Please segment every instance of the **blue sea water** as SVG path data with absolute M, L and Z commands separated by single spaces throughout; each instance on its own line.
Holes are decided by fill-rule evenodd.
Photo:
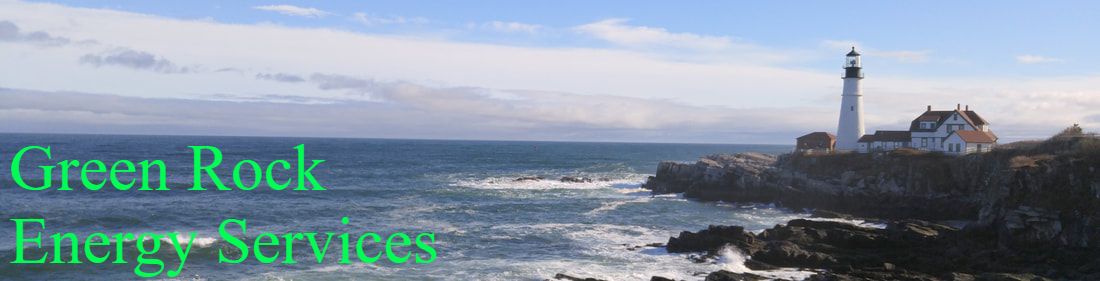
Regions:
M 15 245 L 14 223 L 9 218 L 45 218 L 45 249 L 51 249 L 49 235 L 54 232 L 74 232 L 82 237 L 92 232 L 199 232 L 181 279 L 209 280 L 544 280 L 558 273 L 615 280 L 647 280 L 654 275 L 691 280 L 702 280 L 696 273 L 741 266 L 727 262 L 692 263 L 684 254 L 666 254 L 663 248 L 630 247 L 665 242 L 680 231 L 701 229 L 711 224 L 739 225 L 758 231 L 806 214 L 764 206 L 694 202 L 675 195 L 652 196 L 640 186 L 662 160 L 693 161 L 706 154 L 754 151 L 777 154 L 790 150 L 789 146 L 745 145 L 533 142 L 290 138 L 2 134 L 0 140 L 0 216 L 4 221 L 0 230 L 0 279 L 53 280 L 77 279 L 108 280 L 134 279 L 134 249 L 126 251 L 128 264 L 13 265 L 14 248 L 34 245 Z M 355 237 L 364 232 L 391 233 L 435 232 L 438 259 L 430 264 L 395 264 L 382 260 L 373 264 L 338 264 L 339 244 L 334 242 L 325 263 L 317 264 L 307 244 L 296 246 L 296 264 L 246 262 L 242 264 L 218 264 L 218 250 L 231 251 L 232 247 L 218 237 L 217 224 L 228 218 L 247 219 L 249 232 L 346 232 Z M 51 146 L 53 161 L 30 155 L 23 169 L 28 178 L 42 177 L 37 165 L 51 165 L 63 159 L 135 160 L 156 159 L 167 161 L 172 192 L 100 190 L 26 191 L 11 182 L 9 165 L 16 150 L 29 145 Z M 192 181 L 191 145 L 210 145 L 220 148 L 225 158 L 219 173 L 228 183 L 230 166 L 241 159 L 254 159 L 261 163 L 296 157 L 291 147 L 304 143 L 308 159 L 326 159 L 313 173 L 328 191 L 246 191 L 185 191 Z M 589 183 L 566 183 L 557 180 L 564 176 L 581 176 L 599 180 Z M 173 251 L 166 243 L 160 256 L 169 260 L 168 269 L 175 268 Z M 515 177 L 544 176 L 546 180 L 515 182 Z M 351 218 L 348 225 L 339 224 L 343 216 Z

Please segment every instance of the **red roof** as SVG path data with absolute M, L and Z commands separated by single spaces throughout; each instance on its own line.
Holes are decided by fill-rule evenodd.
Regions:
M 811 139 L 826 140 L 835 140 L 836 136 L 830 133 L 826 132 L 814 132 L 807 134 L 797 138 L 799 140 Z
M 958 130 L 953 133 L 958 135 L 964 142 L 971 143 L 993 143 L 997 141 L 997 137 L 991 133 L 982 131 Z

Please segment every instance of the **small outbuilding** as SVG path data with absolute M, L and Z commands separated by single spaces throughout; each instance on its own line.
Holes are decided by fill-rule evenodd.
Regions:
M 949 134 L 945 139 L 943 143 L 945 147 L 944 151 L 947 153 L 961 155 L 963 154 L 989 152 L 996 145 L 998 137 L 991 132 L 987 131 L 963 130 L 956 130 Z
M 796 139 L 796 151 L 801 152 L 830 152 L 835 149 L 836 141 L 836 135 L 826 132 L 814 132 L 801 136 Z

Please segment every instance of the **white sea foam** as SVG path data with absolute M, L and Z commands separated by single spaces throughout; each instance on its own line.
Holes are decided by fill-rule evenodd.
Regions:
M 641 187 L 639 182 L 638 187 L 628 188 L 616 188 L 615 191 L 620 194 L 638 196 L 651 196 L 650 190 Z
M 770 278 L 774 280 L 803 280 L 816 273 L 815 271 L 806 270 L 802 270 L 795 268 L 782 268 L 775 270 L 760 271 L 749 269 L 744 263 L 752 257 L 743 254 L 738 248 L 731 246 L 726 246 L 719 250 L 719 258 L 715 261 L 725 270 L 738 273 L 748 273 Z
M 857 219 L 852 219 L 830 218 L 820 218 L 808 217 L 807 220 L 822 221 L 826 221 L 846 223 L 858 226 L 870 228 L 882 229 L 886 229 L 886 224 L 879 222 L 871 222 L 863 220 Z
M 218 241 L 217 238 L 209 237 L 196 237 L 193 243 L 194 245 L 195 246 L 203 248 L 212 246 L 212 245 Z M 187 242 L 183 242 L 181 243 L 185 243 Z
M 594 209 L 590 211 L 585 213 L 585 215 L 591 216 L 615 210 L 619 207 L 626 204 L 637 203 L 643 203 L 648 202 L 652 199 L 648 197 L 642 197 L 629 200 L 611 201 L 607 202 L 603 202 L 601 206 Z
M 725 270 L 741 273 L 753 271 L 746 267 L 745 263 L 749 257 L 743 254 L 738 248 L 728 245 L 723 247 L 719 251 L 719 257 L 716 263 L 722 265 Z
M 193 245 L 202 248 L 208 247 L 212 245 L 218 241 L 217 238 L 211 237 L 204 237 L 196 235 L 193 241 L 191 241 L 190 233 L 186 232 L 177 232 L 175 239 L 181 245 L 186 245 L 189 243 L 193 243 Z M 160 241 L 163 243 L 174 243 L 172 237 L 160 237 Z M 143 237 L 143 242 L 148 241 L 153 238 L 149 236 Z M 123 241 L 126 242 L 133 241 L 137 239 L 127 239 Z
M 567 182 L 559 180 L 560 176 L 555 177 L 551 176 L 538 180 L 524 180 L 516 181 L 520 176 L 509 176 L 493 177 L 477 179 L 463 179 L 453 182 L 450 186 L 456 186 L 481 189 L 507 189 L 530 190 L 573 189 L 601 189 L 608 188 L 635 189 L 643 183 L 648 175 L 640 174 L 631 174 L 605 175 L 596 174 L 592 175 L 580 175 L 593 180 L 590 182 Z
M 490 262 L 482 261 L 478 264 L 501 264 L 492 267 L 511 267 L 505 270 L 518 272 L 516 276 L 503 276 L 496 278 L 480 276 L 475 279 L 500 280 L 508 280 L 538 278 L 545 278 L 559 273 L 563 273 L 579 277 L 590 277 L 608 280 L 647 280 L 653 276 L 661 276 L 681 280 L 701 280 L 703 276 L 694 276 L 694 272 L 710 272 L 722 269 L 721 265 L 706 263 L 695 263 L 687 259 L 687 254 L 671 254 L 659 247 L 649 247 L 630 251 L 629 247 L 664 241 L 676 233 L 631 225 L 562 223 L 549 224 L 516 224 L 493 226 L 494 231 L 514 235 L 534 235 L 550 237 L 563 237 L 580 246 L 583 258 L 572 260 L 554 260 L 525 262 L 521 264 L 510 264 L 506 259 Z

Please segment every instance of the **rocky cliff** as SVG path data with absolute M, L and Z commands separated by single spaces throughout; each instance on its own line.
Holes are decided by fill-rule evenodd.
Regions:
M 661 162 L 657 172 L 644 186 L 654 193 L 683 193 L 689 198 L 738 202 L 768 202 L 795 209 L 814 208 L 883 219 L 972 220 L 976 222 L 970 227 L 986 229 L 995 235 L 1001 247 L 1044 245 L 1061 247 L 1100 248 L 1100 147 L 1100 140 L 1093 135 L 1081 134 L 1079 130 L 1075 133 L 1061 134 L 1046 141 L 1008 145 L 989 153 L 957 156 L 911 151 L 896 151 L 887 153 L 811 155 L 791 154 L 776 156 L 753 153 L 707 156 L 695 163 Z
M 861 227 L 840 222 L 804 220 L 798 219 L 757 234 L 746 232 L 741 227 L 715 226 L 696 232 L 684 232 L 668 241 L 667 248 L 669 252 L 707 252 L 714 255 L 725 247 L 734 247 L 751 257 L 744 263 L 749 269 L 765 271 L 780 267 L 813 268 L 823 270 L 808 280 L 1064 280 L 1100 280 L 1100 252 L 1085 248 L 1067 249 L 1036 248 L 1022 249 L 1008 249 L 996 246 L 996 239 L 990 239 L 985 231 L 960 230 L 950 226 L 916 220 L 892 221 L 883 229 Z

